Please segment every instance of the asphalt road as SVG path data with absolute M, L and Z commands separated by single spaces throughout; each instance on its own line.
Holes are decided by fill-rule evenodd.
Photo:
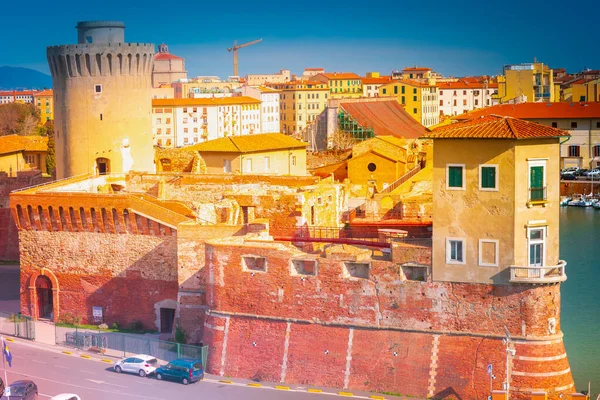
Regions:
M 248 399 L 275 400 L 315 399 L 331 398 L 326 394 L 307 393 L 305 389 L 285 391 L 272 388 L 247 387 L 245 382 L 228 384 L 220 383 L 217 377 L 208 377 L 203 381 L 184 386 L 180 383 L 156 380 L 153 376 L 144 378 L 135 375 L 114 373 L 110 364 L 90 360 L 71 355 L 66 355 L 50 349 L 32 347 L 15 342 L 9 344 L 13 357 L 12 369 L 7 366 L 8 382 L 23 379 L 33 380 L 38 386 L 40 400 L 62 393 L 75 393 L 85 400 L 109 399 L 113 400 L 130 399 L 165 400 L 182 399 Z M 0 370 L 0 374 L 4 379 L 4 371 Z

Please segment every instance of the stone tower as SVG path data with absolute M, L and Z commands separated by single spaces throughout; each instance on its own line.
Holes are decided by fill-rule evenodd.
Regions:
M 55 111 L 56 173 L 58 179 L 86 173 L 101 174 L 135 171 L 154 171 L 153 157 L 151 107 L 151 79 L 154 49 L 154 44 L 124 42 L 124 23 L 115 21 L 78 22 L 78 44 L 72 45 L 51 46 L 47 48 L 47 57 L 53 80 Z

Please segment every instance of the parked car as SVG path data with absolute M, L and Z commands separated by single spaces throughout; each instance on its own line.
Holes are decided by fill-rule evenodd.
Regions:
M 81 400 L 81 399 L 78 395 L 65 393 L 66 394 L 60 394 L 52 397 L 50 400 Z
M 579 168 L 581 169 L 578 169 L 573 173 L 577 176 L 585 176 L 585 174 L 590 170 L 583 168 Z
M 158 362 L 156 358 L 148 355 L 140 354 L 132 357 L 129 357 L 116 362 L 113 367 L 114 371 L 118 373 L 122 372 L 126 372 L 138 374 L 140 377 L 144 377 L 152 373 L 154 373 L 157 368 Z
M 10 395 L 10 400 L 38 400 L 38 389 L 36 385 L 33 381 L 27 380 L 20 380 L 12 383 L 4 389 L 4 396 L 1 397 L 1 400 L 8 400 Z
M 588 171 L 586 174 L 586 176 L 591 177 L 595 177 L 593 178 L 600 176 L 600 169 L 595 169 Z
M 578 179 L 576 174 L 571 173 L 563 173 L 565 174 L 561 174 L 561 179 L 564 180 L 576 180 Z
M 160 380 L 164 379 L 168 380 L 179 381 L 185 385 L 189 384 L 191 382 L 195 382 L 204 379 L 204 373 L 202 364 L 200 360 L 188 358 L 182 358 L 172 361 L 164 366 L 160 366 L 156 371 L 156 378 Z

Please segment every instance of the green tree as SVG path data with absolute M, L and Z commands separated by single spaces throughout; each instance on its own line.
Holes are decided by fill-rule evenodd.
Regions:
M 22 135 L 33 135 L 40 134 L 39 128 L 40 114 L 38 109 L 32 104 L 12 103 L 0 104 L 0 135 L 9 135 L 13 134 Z
M 54 170 L 56 165 L 55 150 L 55 146 L 54 129 L 52 121 L 45 124 L 46 132 L 47 137 L 48 135 L 48 150 L 46 158 L 46 167 L 48 174 L 53 175 Z

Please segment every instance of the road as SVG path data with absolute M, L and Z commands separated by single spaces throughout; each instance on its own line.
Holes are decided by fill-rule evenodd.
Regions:
M 144 399 L 148 400 L 225 399 L 297 400 L 330 398 L 326 393 L 308 393 L 305 388 L 292 388 L 288 391 L 278 390 L 273 387 L 248 387 L 245 382 L 220 383 L 218 377 L 211 376 L 202 381 L 185 386 L 180 383 L 156 380 L 153 376 L 141 378 L 136 375 L 113 372 L 110 364 L 70 355 L 63 354 L 54 348 L 45 348 L 17 343 L 8 343 L 13 357 L 12 369 L 7 366 L 7 376 L 9 382 L 21 379 L 30 379 L 36 383 L 39 390 L 40 400 L 62 393 L 75 393 L 85 400 L 99 400 Z M 4 372 L 0 372 L 4 379 Z

